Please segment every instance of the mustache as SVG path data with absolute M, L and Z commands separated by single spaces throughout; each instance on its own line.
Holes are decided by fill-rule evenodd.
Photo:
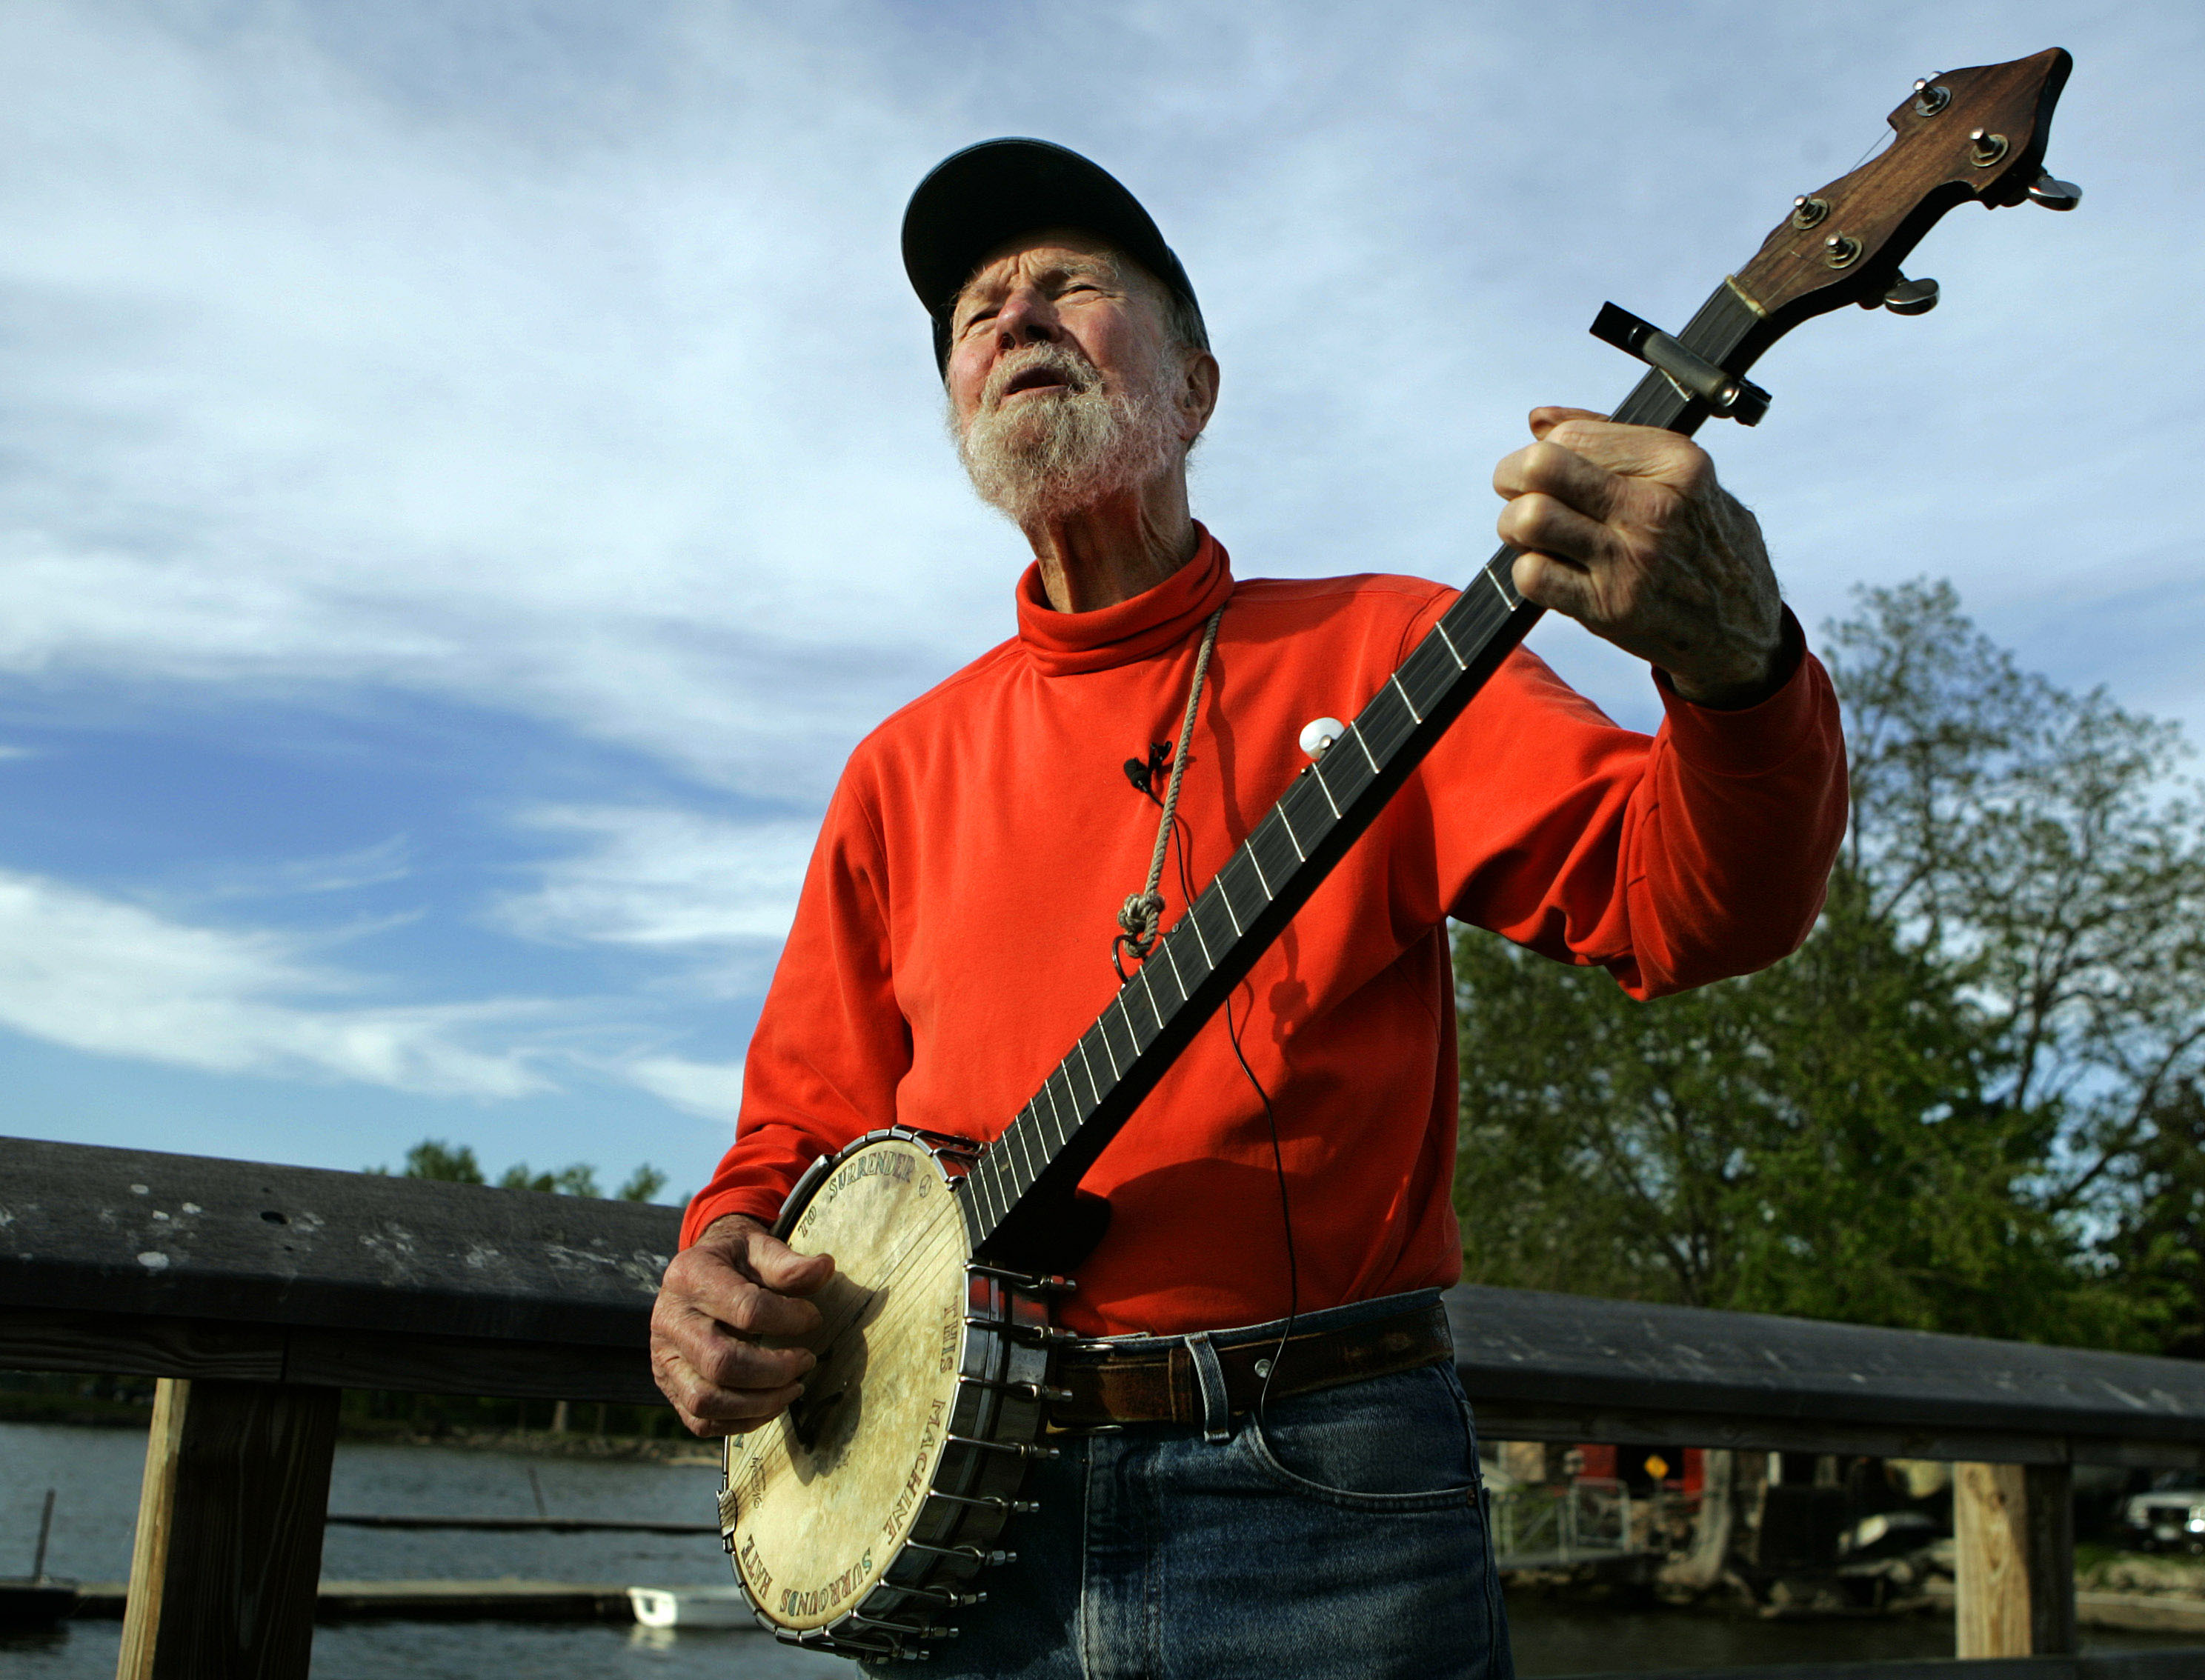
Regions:
M 1071 395 L 1085 395 L 1099 383 L 1099 373 L 1085 358 L 1064 345 L 1043 341 L 1031 344 L 1007 357 L 992 370 L 982 390 L 980 408 L 988 413 L 998 407 L 1012 383 L 1025 374 L 1038 371 L 1060 377 Z

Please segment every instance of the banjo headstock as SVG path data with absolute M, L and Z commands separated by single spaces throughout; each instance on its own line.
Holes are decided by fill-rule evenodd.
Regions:
M 2057 48 L 2004 64 L 1962 69 L 1923 80 L 1888 118 L 1896 138 L 1887 148 L 1850 173 L 1796 200 L 1792 214 L 1770 233 L 1756 257 L 1736 275 L 1732 283 L 1780 329 L 1849 303 L 1914 314 L 1935 303 L 1935 282 L 1906 282 L 1899 267 L 1930 228 L 1950 210 L 1972 199 L 1994 208 L 2032 200 L 2053 209 L 2072 209 L 2080 191 L 2043 173 L 2043 157 L 2052 113 L 2071 68 L 2070 54 Z
M 1726 282 L 1675 337 L 1610 302 L 1590 329 L 1595 335 L 1649 365 L 1665 377 L 1634 389 L 1613 418 L 1689 432 L 1710 416 L 1756 424 L 1768 407 L 1768 394 L 1742 376 L 1768 347 L 1802 322 L 1851 302 L 1907 315 L 1924 313 L 1938 302 L 1936 282 L 1906 278 L 1899 265 L 1946 211 L 1970 199 L 1994 207 L 2031 201 L 2057 211 L 2074 208 L 2081 189 L 2046 175 L 2042 165 L 2051 116 L 2073 62 L 2057 48 L 2005 64 L 1958 70 L 1917 81 L 1912 95 L 1889 116 L 1894 144 L 1845 175 L 1795 200 L 1792 214 L 1768 235 L 1756 258 Z

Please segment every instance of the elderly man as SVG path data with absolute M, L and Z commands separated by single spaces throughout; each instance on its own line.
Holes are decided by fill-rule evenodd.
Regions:
M 1473 1426 L 1432 1305 L 1461 1267 L 1452 1188 L 1457 1089 L 1446 918 L 1467 919 L 1649 997 L 1767 965 L 1811 927 L 1844 821 L 1844 760 L 1832 692 L 1781 602 L 1756 525 L 1686 439 L 1548 407 L 1495 475 L 1518 589 L 1650 662 L 1667 717 L 1655 738 L 1620 730 L 1525 651 L 1513 653 L 1085 1177 L 1112 1216 L 1061 1315 L 1085 1340 L 1065 1358 L 1087 1374 L 1012 1542 L 1018 1552 L 945 1655 L 957 1671 L 1001 1676 L 1506 1675 L 1509 1647 L 1484 1533 Z M 1107 957 L 1145 946 L 1141 893 L 1169 795 L 1167 927 L 1303 765 L 1302 725 L 1355 712 L 1454 599 L 1448 587 L 1400 576 L 1236 580 L 1221 545 L 1190 516 L 1185 460 L 1216 405 L 1220 378 L 1190 282 L 1147 215 L 1117 181 L 1062 148 L 1007 140 L 953 156 L 921 185 L 905 218 L 906 264 L 930 315 L 959 450 L 978 492 L 1018 525 L 1033 557 L 1015 592 L 1017 634 L 890 718 L 853 752 L 830 808 L 750 1055 L 736 1144 L 692 1208 L 653 1321 L 654 1368 L 685 1422 L 702 1435 L 750 1429 L 792 1404 L 813 1356 L 758 1339 L 804 1334 L 832 1257 L 794 1254 L 768 1227 L 807 1162 L 893 1122 L 984 1137 L 998 1132 L 1115 989 Z M 1091 1378 L 1171 1349 L 1227 1379 L 1193 1400 Z M 1291 1318 L 1293 1354 L 1269 1361 Z

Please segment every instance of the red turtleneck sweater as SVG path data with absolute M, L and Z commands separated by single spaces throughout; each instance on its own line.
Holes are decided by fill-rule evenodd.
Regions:
M 1120 904 L 1143 885 L 1159 813 L 1122 767 L 1178 733 L 1203 620 L 1228 598 L 1180 795 L 1198 892 L 1305 763 L 1297 737 L 1312 718 L 1352 718 L 1454 598 L 1440 585 L 1391 576 L 1234 582 L 1223 549 L 1206 535 L 1194 560 L 1134 600 L 1085 614 L 1051 610 L 1031 568 L 1017 589 L 1018 633 L 886 721 L 856 747 L 833 798 L 749 1054 L 736 1143 L 688 1210 L 683 1241 L 729 1212 L 770 1220 L 804 1167 L 865 1131 L 897 1122 L 985 1139 L 1001 1131 L 1116 991 L 1108 953 Z M 1832 688 L 1810 656 L 1765 703 L 1738 713 L 1700 709 L 1661 687 L 1667 720 L 1653 739 L 1617 727 L 1527 651 L 1515 652 L 1239 988 L 1232 1009 L 1248 1060 L 1274 1101 L 1292 1193 L 1302 1310 L 1454 1281 L 1461 1263 L 1452 1196 L 1458 1086 L 1446 917 L 1477 923 L 1565 962 L 1604 965 L 1632 994 L 1649 997 L 1764 966 L 1795 948 L 1813 923 L 1845 820 L 1844 751 Z M 1079 1333 L 1178 1333 L 1282 1317 L 1289 1306 L 1279 1201 L 1263 1106 L 1213 1018 L 1084 1181 L 1113 1204 L 1113 1220 L 1061 1315 Z M 1186 906 L 1175 870 L 1165 876 L 1167 929 Z

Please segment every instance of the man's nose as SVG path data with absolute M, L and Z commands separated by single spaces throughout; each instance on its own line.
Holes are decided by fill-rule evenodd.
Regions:
M 1061 335 L 1061 324 L 1054 308 L 1046 297 L 1032 288 L 1021 288 L 1011 294 L 998 310 L 995 324 L 1000 347 L 1008 349 L 1035 342 L 1056 342 Z

